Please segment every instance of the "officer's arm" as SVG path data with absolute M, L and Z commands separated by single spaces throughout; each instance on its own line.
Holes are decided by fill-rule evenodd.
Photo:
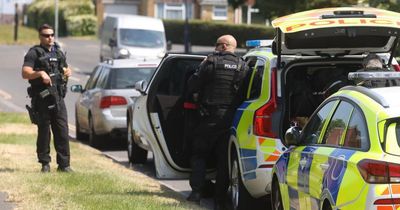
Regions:
M 44 71 L 34 71 L 32 67 L 28 66 L 23 66 L 22 71 L 22 78 L 24 79 L 31 80 L 39 78 L 42 78 L 43 83 L 51 85 L 51 79 L 48 74 Z
M 71 68 L 67 67 L 65 67 L 63 68 L 64 72 L 64 76 L 70 77 L 72 75 L 72 71 Z

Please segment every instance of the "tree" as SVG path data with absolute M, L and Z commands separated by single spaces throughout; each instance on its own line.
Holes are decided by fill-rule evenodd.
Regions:
M 235 9 L 236 9 L 240 6 L 244 4 L 246 1 L 247 0 L 228 0 L 228 4 L 230 5 Z

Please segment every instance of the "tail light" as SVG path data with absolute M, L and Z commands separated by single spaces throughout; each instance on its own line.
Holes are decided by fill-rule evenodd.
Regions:
M 277 109 L 277 104 L 276 93 L 277 89 L 276 84 L 277 83 L 276 79 L 277 69 L 273 68 L 271 72 L 270 100 L 264 105 L 257 110 L 256 110 L 254 118 L 254 122 L 253 129 L 254 134 L 260 136 L 270 137 L 272 138 L 277 137 L 277 133 L 276 132 L 272 130 L 272 115 Z
M 388 198 L 384 199 L 379 199 L 374 202 L 374 205 L 396 205 L 400 204 L 400 199 L 398 198 Z M 390 209 L 392 209 L 391 207 Z
M 393 66 L 394 70 L 398 72 L 400 71 L 400 65 L 398 64 L 394 65 Z
M 378 183 L 382 184 L 389 183 L 400 183 L 400 164 L 388 163 L 388 162 L 372 160 L 366 159 L 367 160 L 363 160 L 358 163 L 358 168 L 364 180 L 368 183 Z
M 100 106 L 101 109 L 108 108 L 111 106 L 118 105 L 126 105 L 127 103 L 126 99 L 124 97 L 120 96 L 106 96 L 101 99 Z

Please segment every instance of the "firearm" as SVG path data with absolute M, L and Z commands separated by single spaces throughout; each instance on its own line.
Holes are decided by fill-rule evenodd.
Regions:
M 58 81 L 60 76 L 56 74 L 52 73 L 50 73 L 49 76 L 50 76 L 52 85 L 47 87 L 47 88 L 40 92 L 39 93 L 40 97 L 43 99 L 47 99 L 49 103 L 48 104 L 48 110 L 51 110 L 58 111 L 59 109 L 60 96 L 58 93 L 57 85 L 56 85 Z

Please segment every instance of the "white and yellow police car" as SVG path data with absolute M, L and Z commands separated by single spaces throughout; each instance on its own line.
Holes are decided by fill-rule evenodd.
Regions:
M 295 128 L 290 128 L 285 137 L 286 144 L 290 147 L 281 155 L 273 169 L 272 194 L 273 209 L 321 209 L 325 210 L 336 209 L 355 209 L 394 210 L 400 208 L 400 99 L 398 95 L 400 87 L 367 88 L 360 86 L 346 86 L 323 102 L 312 116 L 301 133 Z M 400 72 L 350 72 L 349 77 L 358 78 L 363 80 L 394 79 L 400 79 Z
M 257 198 L 263 197 L 271 192 L 272 168 L 282 153 L 287 150 L 287 145 L 282 140 L 287 129 L 292 125 L 303 125 L 324 99 L 342 87 L 352 83 L 346 76 L 351 72 L 355 72 L 362 68 L 362 61 L 368 53 L 376 53 L 381 57 L 386 67 L 395 70 L 399 70 L 399 66 L 392 56 L 398 41 L 400 32 L 400 14 L 373 8 L 337 8 L 319 9 L 298 13 L 280 18 L 273 21 L 277 36 L 273 42 L 263 41 L 252 41 L 249 45 L 259 45 L 247 53 L 244 57 L 251 69 L 251 74 L 247 94 L 247 98 L 238 109 L 233 123 L 230 141 L 230 192 L 233 208 L 238 209 L 244 209 Z M 293 175 L 298 183 L 302 183 L 302 179 L 297 181 L 297 174 Z

